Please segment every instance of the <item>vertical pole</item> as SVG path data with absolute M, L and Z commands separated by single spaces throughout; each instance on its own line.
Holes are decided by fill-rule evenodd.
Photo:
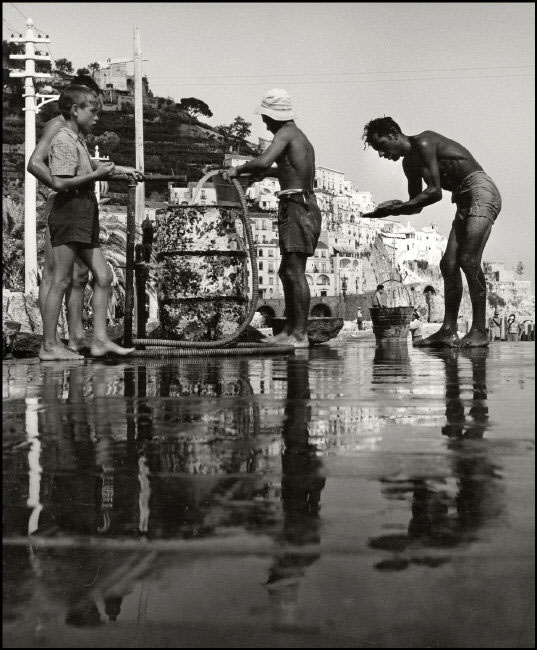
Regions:
M 126 262 L 125 284 L 126 282 L 125 295 L 124 324 L 124 339 L 123 344 L 128 347 L 132 345 L 133 323 L 134 293 L 134 254 L 135 242 L 136 220 L 135 212 L 136 202 L 136 183 L 129 183 L 128 188 L 127 223 Z
M 36 232 L 36 203 L 37 181 L 27 170 L 29 160 L 36 143 L 36 101 L 34 84 L 35 68 L 35 50 L 33 24 L 32 18 L 28 18 L 26 23 L 28 27 L 26 34 L 25 53 L 26 58 L 25 63 L 25 87 L 24 91 L 25 105 L 25 206 L 24 248 L 25 261 L 25 294 L 32 293 L 37 287 L 37 255 Z
M 139 29 L 135 26 L 134 31 L 134 92 L 135 114 L 135 139 L 136 169 L 144 173 L 144 153 L 143 130 L 143 97 L 142 74 L 142 60 Z M 136 223 L 140 226 L 145 217 L 145 183 L 138 183 L 136 191 Z

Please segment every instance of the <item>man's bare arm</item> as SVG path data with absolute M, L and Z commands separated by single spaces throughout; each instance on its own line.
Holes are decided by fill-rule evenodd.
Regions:
M 441 183 L 436 150 L 437 143 L 424 138 L 416 144 L 422 169 L 418 171 L 414 166 L 406 165 L 403 166 L 408 181 L 409 201 L 401 203 L 390 213 L 395 216 L 417 214 L 426 206 L 440 201 L 442 197 Z M 422 190 L 422 177 L 426 184 L 426 188 Z
M 265 152 L 256 158 L 240 166 L 234 167 L 224 171 L 229 179 L 245 174 L 251 174 L 255 176 L 270 169 L 273 164 L 283 153 L 289 142 L 289 134 L 285 133 L 277 132 L 272 142 Z

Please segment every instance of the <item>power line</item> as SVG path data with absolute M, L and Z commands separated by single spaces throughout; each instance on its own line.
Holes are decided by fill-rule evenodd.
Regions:
M 300 81 L 287 80 L 287 82 L 296 85 L 342 84 L 349 84 L 399 82 L 420 81 L 460 80 L 471 79 L 479 79 L 483 80 L 488 79 L 506 78 L 533 77 L 533 74 L 527 73 L 528 74 L 507 75 L 469 76 L 437 77 L 401 78 L 389 79 L 371 79 L 347 80 Z M 250 86 L 266 86 L 265 82 L 254 81 L 241 83 L 216 84 L 209 82 L 197 82 L 182 82 L 192 86 L 230 87 L 243 86 L 246 84 Z M 151 86 L 167 86 L 169 82 L 154 82 L 151 76 Z
M 406 74 L 418 72 L 421 73 L 444 72 L 469 71 L 486 70 L 534 68 L 534 65 L 508 65 L 504 66 L 493 66 L 473 67 L 451 68 L 422 69 L 406 70 L 376 71 L 348 72 L 304 73 L 278 73 L 280 72 L 258 74 L 240 75 L 159 75 L 152 78 L 167 79 L 180 79 L 184 80 L 195 79 L 227 78 L 274 77 L 308 77 L 352 75 L 387 74 Z
M 10 25 L 7 21 L 7 20 L 3 18 L 3 21 L 9 30 L 13 33 L 14 33 L 21 30 L 17 30 Z
M 11 4 L 15 9 L 25 20 L 25 21 L 28 20 L 28 16 L 27 18 L 18 8 L 14 3 L 10 2 L 9 4 Z

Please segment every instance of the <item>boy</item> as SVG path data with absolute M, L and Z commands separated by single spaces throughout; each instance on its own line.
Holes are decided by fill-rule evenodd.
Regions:
M 135 348 L 124 348 L 110 341 L 106 329 L 106 315 L 112 274 L 99 247 L 99 227 L 97 202 L 94 192 L 94 183 L 99 180 L 109 178 L 115 169 L 112 162 L 102 164 L 92 161 L 83 136 L 90 133 L 98 118 L 100 101 L 96 94 L 84 86 L 70 85 L 59 97 L 59 109 L 66 121 L 51 142 L 49 161 L 52 188 L 58 193 L 54 198 L 49 219 L 49 224 L 53 261 L 53 280 L 45 301 L 43 325 L 43 343 L 39 356 L 42 361 L 84 359 L 81 355 L 58 342 L 56 332 L 59 315 L 64 296 L 70 285 L 76 257 L 91 269 L 94 279 L 93 310 L 94 323 L 93 338 L 90 350 L 93 356 L 103 356 L 109 352 L 124 355 L 131 353 Z
M 84 340 L 84 328 L 82 318 L 84 292 L 88 279 L 88 267 L 77 257 L 74 265 L 71 283 L 66 292 L 66 300 L 69 335 L 68 347 L 78 352 L 83 344 Z M 27 169 L 31 174 L 48 187 L 52 189 L 52 180 L 48 165 L 48 157 L 52 140 L 59 131 L 66 123 L 64 116 L 60 114 L 47 122 L 40 139 L 30 158 Z M 53 274 L 53 259 L 49 233 L 47 224 L 45 235 L 43 271 L 39 288 L 39 307 L 42 319 L 44 319 L 44 311 L 46 298 L 52 282 Z M 80 75 L 71 80 L 71 85 L 80 85 L 86 87 L 98 96 L 100 89 L 93 79 L 87 75 Z M 116 166 L 113 174 L 131 174 L 137 180 L 143 180 L 141 173 L 131 168 Z M 55 194 L 53 190 L 49 196 L 44 211 L 44 216 L 47 221 Z

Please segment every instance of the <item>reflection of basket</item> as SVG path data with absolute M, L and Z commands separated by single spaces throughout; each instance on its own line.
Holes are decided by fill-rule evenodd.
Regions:
M 222 175 L 220 173 L 215 175 L 210 179 L 213 184 L 216 191 L 217 206 L 241 206 L 238 193 L 234 186 L 229 182 L 223 179 Z M 249 181 L 249 177 L 242 176 L 237 178 L 245 194 Z
M 410 323 L 414 310 L 414 306 L 400 306 L 396 307 L 369 307 L 374 333 L 377 341 L 406 341 L 408 337 Z

